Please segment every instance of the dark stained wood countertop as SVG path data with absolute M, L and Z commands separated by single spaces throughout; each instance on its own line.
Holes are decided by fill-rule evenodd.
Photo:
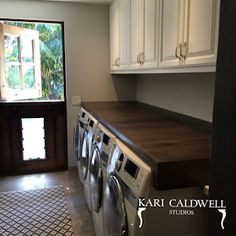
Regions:
M 202 186 L 208 183 L 208 175 L 211 140 L 211 124 L 207 122 L 193 118 L 177 113 L 158 108 L 138 102 L 87 102 L 81 104 L 85 109 L 93 115 L 105 126 L 111 131 L 132 150 L 137 154 L 145 161 L 150 164 L 153 170 L 154 187 L 159 190 L 184 187 Z

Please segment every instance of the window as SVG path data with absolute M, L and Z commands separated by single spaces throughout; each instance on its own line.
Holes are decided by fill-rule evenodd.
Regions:
M 64 76 L 62 28 L 62 23 L 34 22 L 15 21 L 9 20 L 0 22 L 0 94 L 1 100 L 5 100 L 9 101 L 30 99 L 45 100 L 64 100 Z
M 32 98 L 38 98 L 42 96 L 41 75 L 40 55 L 39 42 L 39 31 L 27 29 L 0 23 L 0 32 L 2 32 L 0 44 L 2 45 L 3 50 L 1 50 L 1 58 L 4 58 L 1 63 L 3 68 L 1 81 L 1 98 L 5 100 L 14 100 Z

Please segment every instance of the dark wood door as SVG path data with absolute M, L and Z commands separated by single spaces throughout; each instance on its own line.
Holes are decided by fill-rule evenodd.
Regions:
M 66 120 L 66 107 L 65 102 L 58 102 L 54 103 L 50 102 L 28 102 L 26 103 L 1 103 L 0 106 L 0 174 L 3 175 L 19 174 L 43 172 L 67 169 L 67 143 Z M 22 128 L 21 118 L 44 118 L 45 150 L 46 155 L 44 159 L 23 160 Z M 32 140 L 34 137 L 34 129 L 32 129 Z

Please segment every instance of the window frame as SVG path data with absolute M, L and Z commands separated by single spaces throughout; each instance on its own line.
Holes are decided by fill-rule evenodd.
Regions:
M 63 99 L 50 99 L 30 100 L 32 99 L 20 101 L 24 103 L 27 102 L 31 102 L 44 103 L 62 103 L 60 102 L 66 103 L 67 99 L 67 90 L 66 67 L 66 56 L 65 52 L 66 48 L 65 27 L 65 22 L 61 20 L 43 19 L 22 18 L 16 18 L 0 17 L 0 22 L 10 21 L 11 22 L 19 22 L 32 23 L 59 24 L 61 28 L 62 44 L 62 57 L 63 69 L 62 67 L 63 73 Z M 18 101 L 7 101 L 1 100 L 1 83 L 2 73 L 4 72 L 5 68 L 4 69 L 2 63 L 0 63 L 0 99 L 0 103 L 14 103 Z M 0 50 L 2 50 L 1 45 L 0 46 Z M 0 62 L 2 60 L 0 56 Z
M 1 100 L 16 100 L 29 99 L 40 98 L 42 95 L 41 72 L 40 52 L 39 37 L 39 32 L 35 30 L 28 29 L 16 26 L 8 25 L 0 22 L 0 45 L 1 51 L 0 49 L 1 67 L 1 80 L 0 84 L 1 90 Z M 18 50 L 18 62 L 7 62 L 5 59 L 5 47 L 4 36 L 7 35 L 17 38 Z M 19 76 L 20 88 L 10 88 L 8 85 L 6 75 L 6 69 L 7 65 L 15 65 L 19 67 Z M 28 38 L 32 43 L 32 62 L 23 62 L 21 53 L 22 51 L 21 42 L 24 37 Z M 32 88 L 25 88 L 23 69 L 27 65 L 33 66 L 34 80 L 34 84 Z

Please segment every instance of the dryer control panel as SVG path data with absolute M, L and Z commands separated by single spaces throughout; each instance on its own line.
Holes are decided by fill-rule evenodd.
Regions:
M 116 172 L 126 185 L 138 196 L 145 196 L 147 193 L 151 183 L 151 168 L 139 157 L 134 153 L 126 146 L 124 144 L 117 142 L 119 143 L 116 148 L 114 152 L 114 158 L 117 160 L 113 160 L 112 159 L 111 164 L 115 162 L 115 166 Z
M 114 149 L 115 139 L 114 135 L 113 135 L 106 129 L 101 125 L 99 123 L 98 125 L 95 136 L 95 143 L 99 149 L 100 151 L 101 157 L 104 164 L 107 165 L 109 160 L 110 156 Z

